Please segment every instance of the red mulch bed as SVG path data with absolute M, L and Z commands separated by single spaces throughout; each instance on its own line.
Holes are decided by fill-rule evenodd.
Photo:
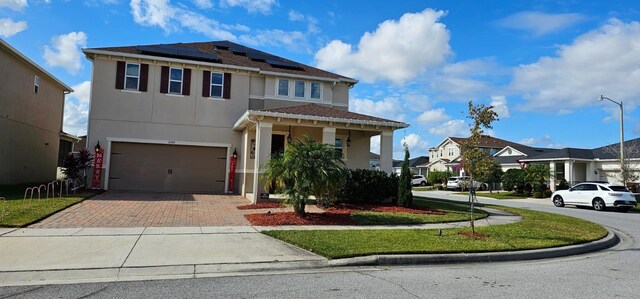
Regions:
M 272 202 L 265 202 L 261 203 L 253 204 L 237 206 L 238 209 L 241 210 L 260 209 L 263 209 L 280 208 L 281 204 L 280 203 Z
M 464 236 L 468 237 L 475 238 L 479 239 L 488 237 L 488 235 L 486 234 L 475 233 L 475 234 L 471 232 L 461 232 L 458 234 Z
M 356 205 L 352 204 L 341 204 L 330 207 L 323 213 L 307 213 L 304 218 L 293 212 L 268 213 L 252 214 L 245 215 L 245 217 L 252 225 L 265 226 L 296 225 L 355 225 L 356 223 L 350 218 L 350 214 L 355 211 L 371 211 L 395 213 L 402 212 L 406 213 L 423 214 L 444 215 L 445 212 L 431 209 L 418 207 L 414 208 L 409 208 L 387 205 L 360 204 Z

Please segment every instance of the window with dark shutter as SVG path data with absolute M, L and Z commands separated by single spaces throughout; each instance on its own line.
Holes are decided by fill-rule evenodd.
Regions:
M 203 78 L 202 85 L 203 87 L 202 92 L 202 97 L 210 97 L 210 79 L 211 73 L 212 72 L 204 70 L 206 71 L 203 71 Z
M 117 64 L 116 78 L 115 87 L 117 89 L 124 89 L 125 75 L 125 71 L 126 63 L 123 61 L 118 61 Z
M 231 74 L 229 73 L 224 73 L 223 88 L 223 98 L 226 99 L 230 99 L 231 93 Z
M 161 78 L 160 89 L 160 93 L 168 93 L 169 77 L 169 67 L 167 66 L 162 66 L 161 71 Z
M 191 69 L 185 68 L 184 71 L 183 78 L 183 82 L 182 95 L 186 95 L 186 96 L 190 95 L 191 75 Z

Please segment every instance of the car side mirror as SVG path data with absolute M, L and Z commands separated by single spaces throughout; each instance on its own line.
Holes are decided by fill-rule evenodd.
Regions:
M 571 192 L 575 189 L 571 188 L 567 190 L 569 191 L 570 192 Z

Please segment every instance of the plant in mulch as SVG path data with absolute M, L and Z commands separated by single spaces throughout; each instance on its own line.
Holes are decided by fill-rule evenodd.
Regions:
M 93 155 L 86 149 L 82 149 L 79 153 L 69 153 L 69 155 L 64 158 L 62 171 L 66 176 L 67 178 L 72 180 L 76 184 L 75 188 L 80 188 L 84 186 L 87 177 L 86 173 L 86 169 L 91 166 L 91 163 L 93 159 Z
M 409 150 L 407 145 L 405 143 L 404 150 L 405 153 L 400 175 L 398 189 L 398 205 L 405 207 L 410 207 L 412 203 L 413 195 L 412 197 L 411 185 L 412 175 L 409 169 L 409 162 L 408 162 L 410 155 Z

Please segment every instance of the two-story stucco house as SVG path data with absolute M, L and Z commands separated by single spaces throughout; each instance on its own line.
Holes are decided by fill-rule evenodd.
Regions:
M 62 132 L 62 127 L 65 95 L 73 90 L 0 38 L 0 96 L 0 185 L 51 181 L 56 179 L 56 174 L 60 141 L 75 138 Z
M 370 137 L 380 134 L 380 169 L 392 171 L 392 146 L 394 129 L 408 127 L 405 123 L 349 112 L 349 89 L 358 82 L 353 79 L 312 67 L 227 41 L 83 49 L 85 54 L 93 63 L 93 70 L 87 147 L 92 148 L 99 142 L 105 149 L 103 188 L 111 190 L 139 190 L 224 193 L 229 191 L 230 156 L 236 151 L 238 158 L 232 190 L 256 202 L 265 190 L 259 178 L 260 166 L 275 152 L 283 150 L 289 142 L 306 135 L 333 146 L 342 152 L 346 166 L 352 168 L 369 168 Z

